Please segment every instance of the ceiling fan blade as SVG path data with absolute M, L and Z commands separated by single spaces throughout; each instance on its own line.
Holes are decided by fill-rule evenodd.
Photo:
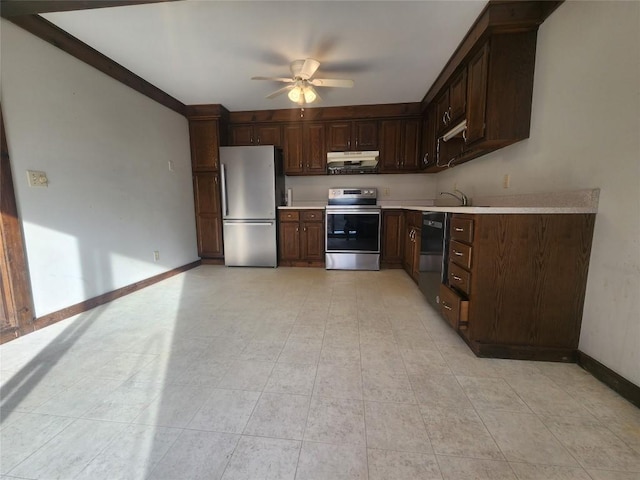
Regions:
M 316 60 L 311 58 L 306 58 L 300 70 L 299 76 L 304 79 L 309 79 L 316 72 L 320 65 L 320 62 Z
M 293 87 L 293 85 L 290 85 L 283 87 L 274 92 L 264 98 L 271 99 L 288 91 L 292 89 Z
M 354 81 L 347 79 L 313 79 L 308 82 L 314 86 L 321 87 L 329 87 L 352 88 L 354 85 Z
M 295 81 L 294 80 L 290 78 L 280 77 L 272 77 L 254 76 L 256 77 L 251 77 L 252 80 L 265 80 L 276 81 L 281 82 L 292 83 Z

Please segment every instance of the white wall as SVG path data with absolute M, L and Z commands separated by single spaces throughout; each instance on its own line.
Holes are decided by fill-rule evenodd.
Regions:
M 188 126 L 185 118 L 94 69 L 3 19 L 1 25 L 2 72 L 0 92 L 18 205 L 23 224 L 36 315 L 41 316 L 198 259 L 197 255 L 190 166 Z M 50 183 L 48 188 L 34 188 L 27 186 L 26 169 L 46 171 Z M 153 250 L 160 251 L 160 262 L 154 263 Z M 173 162 L 174 172 L 169 171 L 168 161 Z
M 640 386 L 640 55 L 640 2 L 564 2 L 539 29 L 533 99 L 532 125 L 529 139 L 436 176 L 438 190 L 451 189 L 454 183 L 469 196 L 548 192 L 600 187 L 601 191 L 591 258 L 587 291 L 579 349 Z M 511 174 L 511 188 L 504 190 L 502 184 L 503 174 Z

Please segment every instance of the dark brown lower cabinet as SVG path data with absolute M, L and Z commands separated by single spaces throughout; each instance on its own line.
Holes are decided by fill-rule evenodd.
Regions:
M 384 268 L 402 268 L 404 245 L 404 212 L 401 210 L 382 210 L 382 217 L 381 252 L 381 266 Z
M 220 203 L 220 182 L 218 172 L 198 172 L 193 174 L 196 220 L 198 255 L 204 259 L 223 259 L 223 244 L 222 223 Z
M 288 209 L 279 211 L 279 266 L 324 266 L 324 212 L 320 210 L 297 210 Z
M 499 214 L 474 215 L 454 214 L 451 221 L 448 276 L 446 285 L 441 288 L 440 303 L 442 313 L 478 356 L 561 361 L 573 361 L 578 347 L 595 216 L 591 214 Z

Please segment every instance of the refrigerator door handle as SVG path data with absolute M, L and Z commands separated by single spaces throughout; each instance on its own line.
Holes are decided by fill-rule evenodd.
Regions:
M 224 225 L 228 225 L 247 226 L 270 226 L 274 224 L 274 222 L 224 222 Z
M 222 207 L 223 217 L 226 217 L 228 214 L 227 195 L 226 180 L 226 176 L 225 165 L 221 163 L 220 165 L 221 181 L 221 188 L 222 192 L 221 196 L 222 202 Z

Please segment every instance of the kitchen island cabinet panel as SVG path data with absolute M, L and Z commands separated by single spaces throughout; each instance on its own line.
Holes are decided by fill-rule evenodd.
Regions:
M 465 279 L 460 284 L 450 276 L 447 280 L 449 286 L 468 302 L 468 328 L 459 331 L 475 353 L 481 356 L 568 361 L 572 360 L 578 345 L 595 216 L 591 214 L 513 214 L 475 215 L 453 214 L 451 227 L 465 223 L 473 226 L 472 242 L 466 246 L 474 254 L 460 261 L 452 256 L 453 246 L 450 250 L 449 260 L 460 267 L 460 272 L 453 268 L 449 273 Z M 459 241 L 451 245 L 465 245 Z

